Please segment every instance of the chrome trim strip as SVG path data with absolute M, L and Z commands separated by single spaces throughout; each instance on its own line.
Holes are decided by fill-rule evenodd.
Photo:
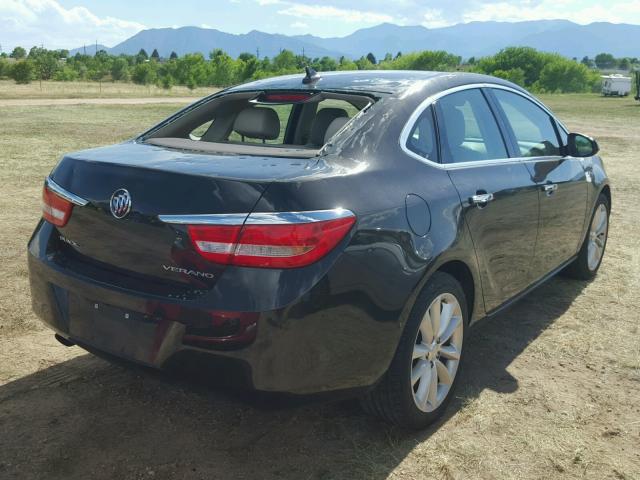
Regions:
M 222 214 L 170 215 L 158 215 L 159 220 L 166 223 L 175 224 L 204 225 L 241 225 L 245 224 L 252 225 L 295 224 L 311 223 L 355 216 L 350 210 L 339 208 L 334 209 L 298 212 L 255 212 L 250 214 L 246 213 Z
M 226 225 L 231 226 L 244 224 L 244 223 L 249 213 L 236 213 L 234 214 L 205 214 L 183 215 L 158 215 L 158 219 L 164 223 L 177 224 L 204 225 Z
M 478 161 L 463 162 L 447 164 L 436 164 L 441 168 L 448 170 L 465 169 L 463 168 L 490 166 L 511 164 L 518 163 L 535 163 L 539 161 L 543 161 L 558 160 L 564 158 L 559 156 L 544 156 L 542 157 L 513 157 L 501 159 L 494 159 Z
M 89 201 L 78 196 L 66 190 L 53 181 L 50 177 L 45 177 L 45 185 L 47 188 L 66 200 L 74 204 L 79 206 L 83 206 L 88 205 Z
M 553 114 L 546 106 L 534 97 L 522 91 L 503 85 L 488 83 L 477 83 L 464 85 L 445 90 L 431 96 L 424 100 L 414 111 L 407 121 L 403 129 L 399 138 L 400 147 L 404 153 L 416 159 L 433 167 L 445 170 L 482 166 L 489 166 L 498 164 L 519 163 L 523 161 L 529 161 L 546 160 L 550 157 L 518 157 L 465 162 L 445 164 L 432 161 L 423 157 L 407 148 L 407 143 L 411 130 L 420 116 L 425 110 L 439 99 L 450 94 L 470 89 L 491 88 L 506 90 L 519 95 L 528 100 L 533 102 L 541 108 L 556 121 L 556 123 L 568 133 L 566 128 Z
M 245 224 L 255 225 L 262 224 L 296 224 L 311 223 L 350 217 L 356 216 L 349 210 L 341 208 L 335 208 L 337 209 L 296 212 L 280 212 L 268 213 L 264 212 L 251 213 Z

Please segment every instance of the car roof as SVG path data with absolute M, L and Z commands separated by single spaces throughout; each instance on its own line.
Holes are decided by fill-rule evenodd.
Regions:
M 227 92 L 234 92 L 264 90 L 319 90 L 350 91 L 366 93 L 401 94 L 411 88 L 415 88 L 416 84 L 421 84 L 425 86 L 431 84 L 433 93 L 466 84 L 483 83 L 491 83 L 508 86 L 512 88 L 521 89 L 510 82 L 494 77 L 474 73 L 460 72 L 414 71 L 384 70 L 362 70 L 360 71 L 344 71 L 318 72 L 320 79 L 307 86 L 301 82 L 305 74 L 296 74 L 269 78 L 239 85 L 228 89 Z

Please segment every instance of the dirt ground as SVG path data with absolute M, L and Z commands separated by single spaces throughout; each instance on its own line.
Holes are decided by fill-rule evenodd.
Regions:
M 613 186 L 613 208 L 609 243 L 600 274 L 592 284 L 554 278 L 504 313 L 473 328 L 457 397 L 442 422 L 421 433 L 405 433 L 362 414 L 356 402 L 300 402 L 238 394 L 154 372 L 114 365 L 74 347 L 64 348 L 40 325 L 30 310 L 25 245 L 39 215 L 40 183 L 62 152 L 125 139 L 172 112 L 179 105 L 139 105 L 124 109 L 115 105 L 88 105 L 48 107 L 0 106 L 0 179 L 4 190 L 0 200 L 0 479 L 227 479 L 232 478 L 343 479 L 468 479 L 539 478 L 640 479 L 640 333 L 638 327 L 640 304 L 640 157 L 637 146 L 640 135 L 640 104 L 630 99 L 605 99 L 589 95 L 562 95 L 543 98 L 572 130 L 594 135 L 599 140 Z

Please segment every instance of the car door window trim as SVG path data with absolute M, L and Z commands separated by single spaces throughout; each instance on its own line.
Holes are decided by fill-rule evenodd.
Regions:
M 509 91 L 523 97 L 541 108 L 544 112 L 548 114 L 558 127 L 563 129 L 568 134 L 567 129 L 553 114 L 547 107 L 534 97 L 530 96 L 524 92 L 507 86 L 489 83 L 477 83 L 471 84 L 463 85 L 439 92 L 425 99 L 413 112 L 405 124 L 401 132 L 399 139 L 400 147 L 404 153 L 426 164 L 443 170 L 456 169 L 480 166 L 487 166 L 499 164 L 520 163 L 524 161 L 547 161 L 551 159 L 559 159 L 563 156 L 529 157 L 512 157 L 486 160 L 451 163 L 439 163 L 425 158 L 411 151 L 407 146 L 408 138 L 415 123 L 426 109 L 434 104 L 440 99 L 450 94 L 462 91 L 474 89 L 499 89 Z M 502 131 L 502 125 L 498 124 L 498 126 Z M 491 102 L 488 102 L 491 109 L 492 107 Z M 440 154 L 439 158 L 443 158 Z
M 444 165 L 465 164 L 472 164 L 481 162 L 492 161 L 496 159 L 500 159 L 503 157 L 496 157 L 488 159 L 461 162 L 449 161 L 444 161 L 450 157 L 449 151 L 446 156 L 442 145 L 448 143 L 448 141 L 442 141 L 447 139 L 447 133 L 446 128 L 442 132 L 438 132 L 438 139 L 441 146 L 442 152 L 439 158 L 439 163 Z M 498 119 L 489 102 L 482 88 L 468 90 L 477 90 L 494 120 L 504 150 L 507 155 L 511 154 L 508 148 L 508 143 L 504 133 L 501 129 Z M 445 113 L 440 101 L 448 96 L 447 95 L 435 101 L 432 109 L 434 117 L 444 123 Z M 487 148 L 487 142 L 488 136 L 486 136 L 486 126 L 482 126 L 482 122 L 478 122 L 478 118 L 475 117 L 476 113 L 471 106 L 473 114 L 479 129 L 479 133 L 482 137 L 483 143 Z M 460 92 L 452 92 L 450 95 Z
M 520 154 L 520 147 L 516 133 L 501 103 L 491 90 L 489 87 L 486 91 L 491 100 L 492 106 L 495 106 L 496 114 L 502 118 L 507 135 L 517 153 L 515 154 Z M 546 108 L 542 108 L 540 104 L 525 96 L 520 95 L 535 106 L 539 107 L 548 116 L 548 120 L 552 128 L 558 144 L 560 153 L 565 149 L 557 126 L 558 123 L 554 116 Z M 535 159 L 547 157 L 548 156 L 533 156 L 523 158 L 535 158 Z M 551 156 L 555 157 L 558 155 L 553 155 Z

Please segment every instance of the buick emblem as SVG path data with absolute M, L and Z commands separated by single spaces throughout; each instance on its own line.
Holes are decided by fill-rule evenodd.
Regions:
M 131 208 L 131 197 L 129 193 L 126 189 L 118 189 L 112 194 L 110 202 L 110 211 L 114 217 L 120 219 L 125 217 L 129 212 Z

